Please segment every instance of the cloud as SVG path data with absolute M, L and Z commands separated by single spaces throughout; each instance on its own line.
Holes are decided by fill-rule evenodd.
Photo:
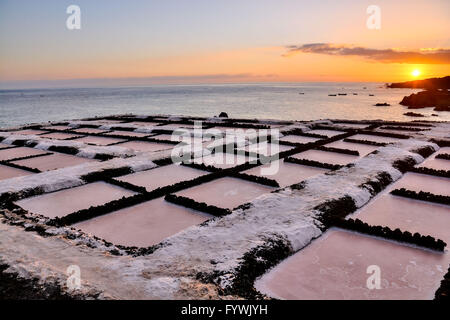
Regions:
M 287 52 L 282 56 L 287 57 L 301 53 L 310 53 L 331 55 L 338 56 L 357 56 L 371 60 L 384 63 L 396 63 L 419 64 L 450 64 L 450 49 L 432 48 L 428 48 L 417 51 L 399 51 L 392 49 L 375 49 L 349 45 L 345 44 L 317 43 L 311 43 L 298 46 L 287 46 Z

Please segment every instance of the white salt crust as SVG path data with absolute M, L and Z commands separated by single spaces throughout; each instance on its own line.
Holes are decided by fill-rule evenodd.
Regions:
M 299 250 L 321 235 L 317 218 L 319 213 L 313 208 L 325 201 L 351 196 L 359 208 L 372 197 L 368 189 L 358 187 L 381 172 L 386 172 L 396 181 L 402 174 L 391 165 L 396 161 L 410 156 L 418 163 L 424 161 L 422 157 L 409 151 L 428 144 L 437 150 L 437 145 L 410 138 L 379 149 L 377 153 L 359 159 L 350 167 L 345 167 L 328 175 L 320 174 L 305 180 L 304 189 L 295 190 L 288 187 L 276 192 L 263 195 L 252 201 L 248 210 L 239 209 L 220 219 L 214 219 L 200 226 L 193 226 L 167 239 L 164 246 L 150 255 L 133 258 L 127 256 L 117 257 L 106 255 L 100 250 L 89 249 L 83 246 L 67 245 L 74 241 L 56 237 L 42 238 L 13 226 L 0 223 L 0 259 L 11 265 L 10 272 L 19 272 L 26 278 L 34 276 L 44 280 L 49 277 L 64 283 L 66 277 L 65 270 L 69 264 L 77 264 L 81 268 L 86 290 L 94 288 L 103 292 L 103 297 L 138 299 L 165 299 L 208 298 L 200 289 L 206 287 L 194 278 L 198 272 L 208 273 L 217 272 L 221 274 L 216 280 L 219 286 L 226 288 L 232 285 L 235 275 L 244 255 L 271 238 L 275 239 L 284 238 L 294 251 Z M 130 165 L 137 171 L 155 166 L 148 155 L 143 154 L 127 159 L 115 159 L 100 163 L 92 163 L 21 178 L 10 179 L 7 184 L 0 182 L 0 194 L 40 186 L 49 192 L 82 184 L 80 176 L 100 169 Z M 157 155 L 151 153 L 153 159 L 162 158 L 168 154 L 162 152 Z M 57 228 L 54 233 L 63 233 L 66 228 Z M 13 244 L 21 242 L 21 247 Z

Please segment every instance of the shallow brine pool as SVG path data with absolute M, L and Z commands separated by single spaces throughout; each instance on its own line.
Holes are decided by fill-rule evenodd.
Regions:
M 278 160 L 273 162 L 244 171 L 244 173 L 258 176 L 262 176 L 267 178 L 276 180 L 279 183 L 280 187 L 283 187 L 298 183 L 308 178 L 329 171 L 325 169 L 285 162 L 282 160 Z
M 118 180 L 145 187 L 148 192 L 158 188 L 174 184 L 183 181 L 191 180 L 206 174 L 208 174 L 208 172 L 181 165 L 172 164 L 144 171 L 139 172 L 116 178 Z
M 282 145 L 274 143 L 269 143 L 266 141 L 264 142 L 251 144 L 244 147 L 237 148 L 237 150 L 244 150 L 253 153 L 257 153 L 266 156 L 272 156 L 281 152 L 293 149 L 294 147 L 290 146 Z
M 134 194 L 134 192 L 103 182 L 96 182 L 93 183 L 73 188 L 27 198 L 16 202 L 20 207 L 33 213 L 40 214 L 50 218 L 61 217 L 79 210 L 86 209 L 92 206 L 96 206 L 104 204 L 113 200 L 116 200 L 126 196 L 130 196 Z
M 316 134 L 326 136 L 330 138 L 331 137 L 332 137 L 345 133 L 344 131 L 333 130 L 319 129 L 316 129 L 308 131 L 306 133 Z
M 358 156 L 350 155 L 341 153 L 333 152 L 318 150 L 309 150 L 293 155 L 293 158 L 309 160 L 338 165 L 345 165 L 358 159 Z
M 152 134 L 150 133 L 142 133 L 130 131 L 122 131 L 116 130 L 118 131 L 113 131 L 105 133 L 105 135 L 110 135 L 128 137 L 146 137 Z
M 439 170 L 450 170 L 450 160 L 442 159 L 438 159 L 435 157 L 439 154 L 450 154 L 450 147 L 445 147 L 441 148 L 435 153 L 424 161 L 424 162 L 419 165 L 419 167 L 425 167 L 434 169 Z
M 43 155 L 47 153 L 46 151 L 25 147 L 16 147 L 14 148 L 4 149 L 0 150 L 0 161 L 6 160 L 10 160 L 18 158 L 33 156 L 38 155 Z
M 294 135 L 288 135 L 281 138 L 280 137 L 280 141 L 285 141 L 294 143 L 298 143 L 303 144 L 315 142 L 321 140 L 320 138 L 316 138 L 304 136 Z
M 261 195 L 268 193 L 274 190 L 274 188 L 247 181 L 236 178 L 225 177 L 210 182 L 204 183 L 200 185 L 178 192 L 177 195 L 187 197 L 197 201 L 202 202 L 219 207 L 231 209 L 255 199 Z
M 175 234 L 191 226 L 199 224 L 213 217 L 212 216 L 166 202 L 163 198 L 159 198 L 101 216 L 72 225 L 76 228 L 92 234 L 115 244 L 130 246 L 146 247 L 157 244 L 166 238 Z
M 56 132 L 52 132 L 54 133 L 49 133 L 41 135 L 39 136 L 41 137 L 49 139 L 62 140 L 72 139 L 77 137 L 81 137 L 81 135 L 72 134 L 66 133 Z
M 74 140 L 74 141 L 89 144 L 104 146 L 108 145 L 122 142 L 126 141 L 126 140 L 114 138 L 101 137 L 95 136 L 84 136 L 86 137 L 79 138 Z
M 342 140 L 340 140 L 324 145 L 327 147 L 339 148 L 357 151 L 359 152 L 360 157 L 363 157 L 379 148 L 378 146 L 374 146 L 358 143 L 354 143 L 346 142 Z
M 272 297 L 283 299 L 312 299 L 317 300 L 340 299 L 400 299 L 404 300 L 415 299 L 433 299 L 442 278 L 446 272 L 450 261 L 449 255 L 413 247 L 382 239 L 337 229 L 330 229 L 327 233 L 315 240 L 309 245 L 275 267 L 256 281 L 255 286 L 257 290 Z M 369 289 L 367 285 L 368 279 L 374 271 L 367 272 L 374 266 L 380 270 L 380 289 Z
M 173 148 L 175 146 L 171 144 L 160 143 L 156 143 L 139 141 L 130 141 L 123 143 L 117 144 L 117 146 L 122 147 L 128 148 L 132 149 L 136 151 L 145 152 L 159 151 Z
M 48 131 L 41 130 L 35 129 L 23 129 L 25 130 L 20 130 L 12 132 L 15 134 L 26 135 L 40 135 L 46 133 L 48 133 Z
M 450 178 L 440 177 L 423 174 L 408 172 L 399 180 L 388 188 L 387 191 L 395 189 L 405 188 L 406 189 L 418 192 L 422 191 L 440 195 L 450 196 Z
M 381 143 L 394 143 L 400 141 L 401 139 L 389 137 L 372 135 L 364 134 L 357 134 L 352 136 L 351 136 L 348 138 L 359 140 L 364 140 L 376 142 Z
M 93 128 L 81 128 L 73 130 L 78 133 L 91 134 L 98 134 L 108 132 L 106 131 L 101 129 Z
M 12 163 L 30 168 L 35 168 L 41 171 L 47 171 L 78 165 L 89 162 L 96 162 L 97 160 L 79 157 L 70 155 L 56 153 L 49 155 L 16 161 L 12 161 Z
M 208 166 L 212 166 L 217 168 L 224 169 L 231 168 L 245 163 L 249 161 L 256 161 L 257 159 L 253 157 L 248 157 L 240 154 L 228 153 L 217 152 L 215 153 L 193 159 L 193 163 L 200 164 L 204 164 Z
M 12 178 L 33 174 L 34 173 L 30 172 L 23 170 L 7 166 L 1 165 L 0 166 L 0 181 Z

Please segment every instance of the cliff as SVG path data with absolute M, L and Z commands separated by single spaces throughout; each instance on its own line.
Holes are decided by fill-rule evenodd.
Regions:
M 447 77 L 437 78 L 431 78 L 422 80 L 418 80 L 403 82 L 387 84 L 386 85 L 387 88 L 414 88 L 431 90 L 442 89 L 450 89 L 450 76 L 445 76 Z

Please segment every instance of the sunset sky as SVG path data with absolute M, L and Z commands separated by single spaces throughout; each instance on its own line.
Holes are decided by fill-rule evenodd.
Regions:
M 377 81 L 384 82 L 412 80 L 415 69 L 417 78 L 450 75 L 450 0 L 373 1 L 227 0 L 94 0 L 28 0 L 0 0 L 0 88 L 36 86 L 105 85 L 121 84 L 130 85 L 177 83 L 198 83 L 302 81 Z M 76 3 L 81 9 L 81 30 L 67 30 L 66 25 L 66 7 Z M 381 30 L 371 30 L 366 27 L 367 6 L 377 4 L 381 9 Z

